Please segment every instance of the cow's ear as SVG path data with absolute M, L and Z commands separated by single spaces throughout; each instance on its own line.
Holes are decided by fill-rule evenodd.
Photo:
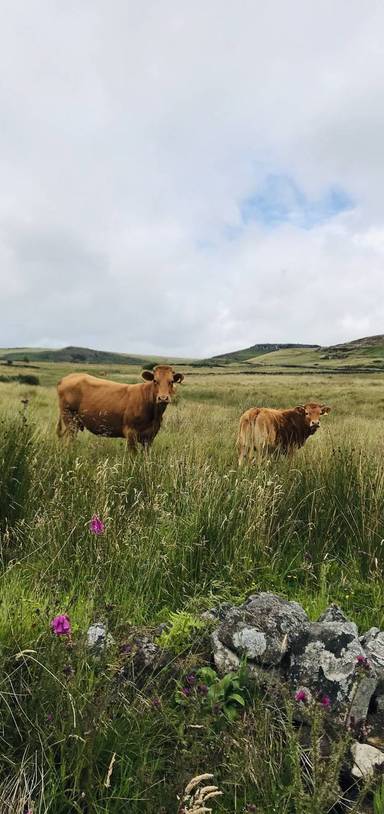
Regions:
M 141 375 L 144 380 L 149 381 L 153 381 L 154 377 L 154 375 L 153 371 L 145 370 L 143 370 Z
M 300 414 L 305 414 L 306 412 L 305 407 L 302 405 L 300 405 L 295 408 Z
M 173 382 L 176 383 L 180 383 L 183 381 L 184 377 L 185 376 L 181 373 L 177 372 L 178 373 L 174 373 L 173 378 Z
M 329 406 L 325 405 L 321 405 L 321 415 L 327 415 L 331 410 L 331 408 Z

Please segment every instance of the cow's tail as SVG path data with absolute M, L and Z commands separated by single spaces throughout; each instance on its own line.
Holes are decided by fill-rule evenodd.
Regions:
M 239 466 L 243 464 L 245 460 L 250 460 L 253 458 L 255 446 L 255 424 L 258 413 L 253 411 L 251 416 L 246 412 L 240 419 L 237 441 L 237 446 L 239 457 Z

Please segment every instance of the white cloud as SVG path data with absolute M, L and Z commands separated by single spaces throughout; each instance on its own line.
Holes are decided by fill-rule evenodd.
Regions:
M 85 0 L 81 3 L 35 0 L 21 7 L 6 0 L 0 35 L 1 72 L 0 193 L 0 277 L 3 305 L 0 345 L 40 344 L 41 338 L 126 351 L 205 355 L 261 341 L 295 341 L 336 342 L 363 333 L 384 333 L 383 263 L 384 225 L 382 212 L 384 112 L 381 102 L 384 88 L 384 54 L 381 43 L 384 9 L 381 2 L 293 0 L 287 5 L 279 0 L 228 0 L 188 3 L 183 0 L 151 0 L 143 5 L 118 0 Z M 270 173 L 288 175 L 309 200 L 321 200 L 331 187 L 340 186 L 355 203 L 355 209 L 307 229 L 285 223 L 270 228 L 267 223 L 241 222 L 242 203 L 260 191 Z

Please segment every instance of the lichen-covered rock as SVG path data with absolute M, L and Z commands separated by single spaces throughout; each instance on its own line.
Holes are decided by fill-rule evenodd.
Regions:
M 230 610 L 234 607 L 229 601 L 225 601 L 210 609 L 205 611 L 201 614 L 201 618 L 207 621 L 222 621 Z
M 218 672 L 223 675 L 229 672 L 234 672 L 240 667 L 240 659 L 235 653 L 228 648 L 225 647 L 219 639 L 216 631 L 213 631 L 211 639 L 212 643 L 214 663 Z
M 360 641 L 368 659 L 375 669 L 380 679 L 384 682 L 384 632 L 375 627 L 371 627 L 360 639 Z
M 358 630 L 357 625 L 349 620 L 341 609 L 337 604 L 332 604 L 319 616 L 318 621 L 319 623 L 326 622 L 335 622 L 343 624 L 345 632 L 348 629 L 354 637 L 358 637 Z
M 384 753 L 372 745 L 356 742 L 351 745 L 351 752 L 353 759 L 352 776 L 358 779 L 368 780 L 368 779 L 373 777 L 376 769 L 384 766 Z
M 242 605 L 228 608 L 220 625 L 213 634 L 212 639 L 216 653 L 215 661 L 236 663 L 234 655 L 239 659 L 246 657 L 249 663 L 269 667 L 280 665 L 285 655 L 294 647 L 299 646 L 299 642 L 305 642 L 309 628 L 309 619 L 298 603 L 285 600 L 271 593 L 262 592 L 248 598 Z
M 86 640 L 87 646 L 89 649 L 95 652 L 100 653 L 110 646 L 114 643 L 113 637 L 107 631 L 106 626 L 102 623 L 94 623 L 88 628 Z
M 163 657 L 164 651 L 148 636 L 143 635 L 141 636 L 135 636 L 134 641 L 133 654 L 136 670 L 143 670 L 155 667 Z
M 360 669 L 360 661 L 365 659 L 365 653 L 360 642 L 356 625 L 348 620 L 337 606 L 332 606 L 320 617 L 319 621 L 310 625 L 307 640 L 302 647 L 292 652 L 289 676 L 295 685 L 308 687 L 314 695 L 326 694 L 330 698 L 333 709 L 337 711 L 343 708 L 350 719 L 357 723 L 366 718 L 370 702 L 377 686 L 378 678 L 375 670 L 371 667 Z

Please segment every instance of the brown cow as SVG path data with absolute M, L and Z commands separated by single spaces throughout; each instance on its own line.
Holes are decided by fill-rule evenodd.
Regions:
M 125 438 L 130 448 L 136 449 L 137 442 L 146 447 L 151 444 L 160 428 L 164 412 L 174 393 L 174 384 L 182 381 L 184 377 L 182 373 L 175 373 L 169 365 L 157 365 L 153 371 L 145 370 L 141 374 L 145 381 L 140 384 L 124 384 L 99 378 L 86 374 L 74 373 L 64 377 L 57 385 L 60 414 L 57 427 L 58 436 L 74 437 L 78 430 L 87 429 L 94 434 L 112 437 Z
M 330 406 L 311 402 L 291 409 L 282 410 L 267 408 L 252 408 L 248 410 L 241 416 L 237 441 L 239 453 L 239 465 L 243 463 L 244 459 L 252 460 L 256 452 L 269 454 L 277 452 L 287 454 L 302 446 L 308 437 L 314 434 L 320 426 L 320 416 L 330 413 Z

